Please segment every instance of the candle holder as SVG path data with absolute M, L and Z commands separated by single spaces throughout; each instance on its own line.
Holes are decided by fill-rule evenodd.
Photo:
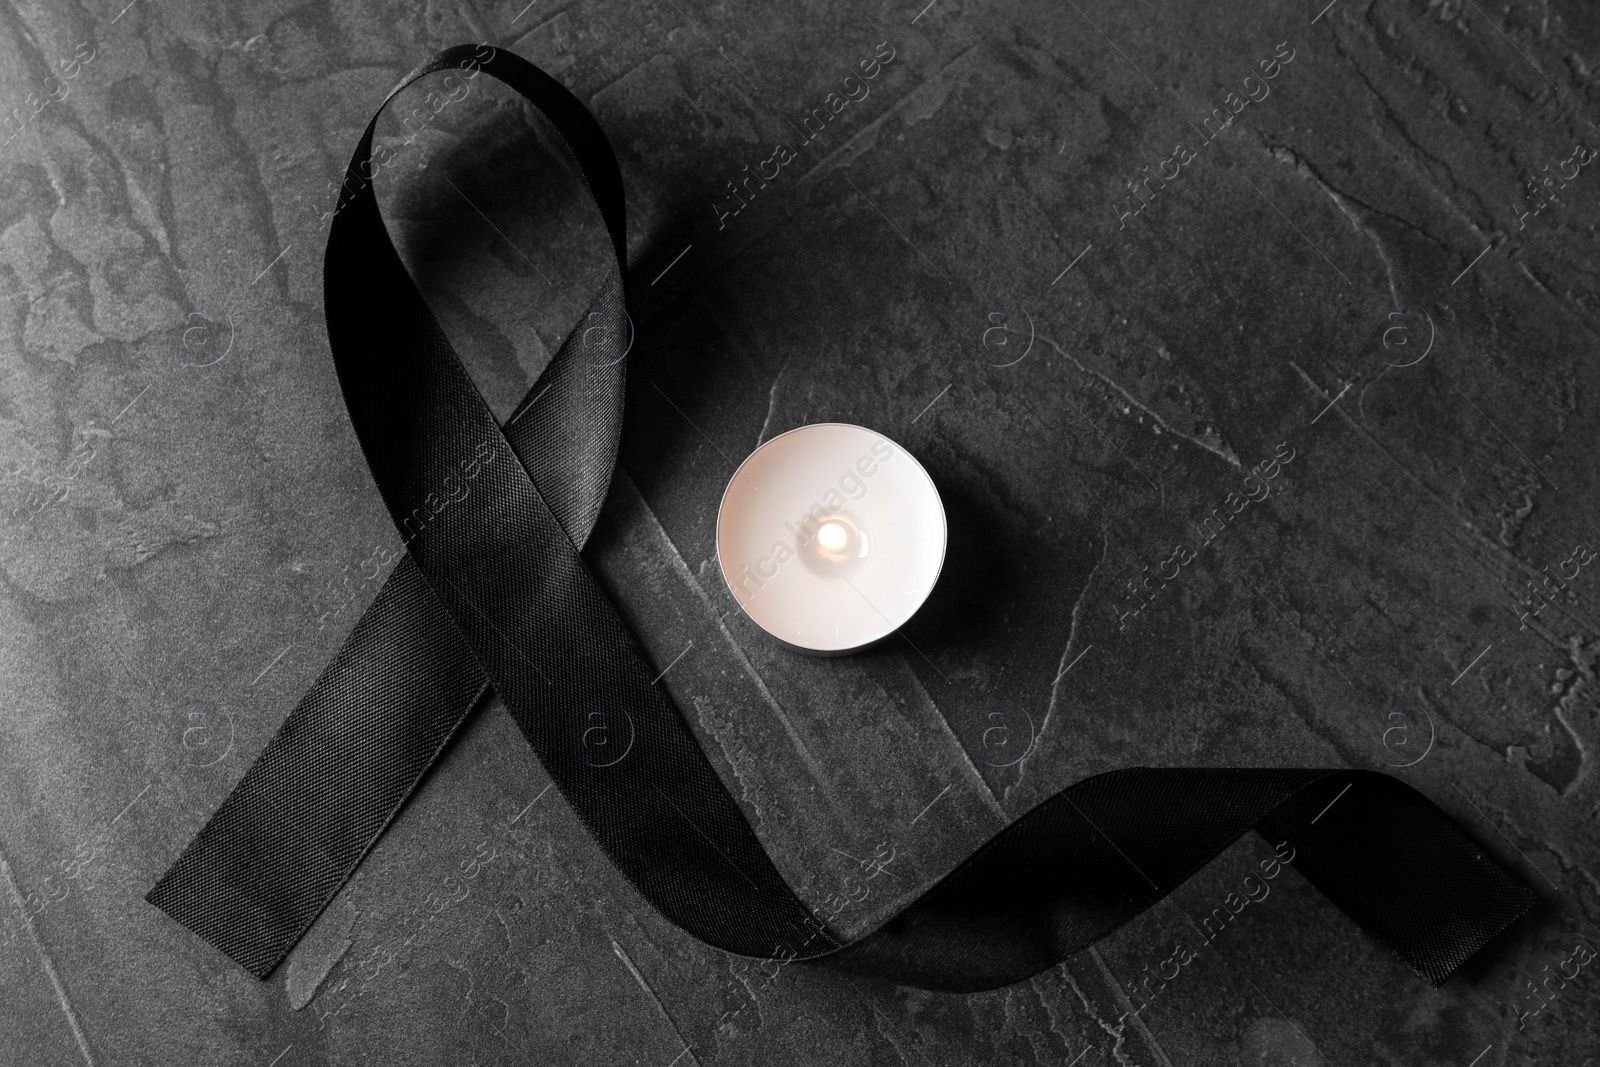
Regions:
M 762 629 L 793 650 L 814 655 L 841 655 L 865 649 L 897 630 L 925 603 L 942 569 L 947 540 L 945 513 L 933 480 L 910 453 L 879 433 L 848 423 L 821 423 L 796 428 L 772 438 L 748 456 L 730 479 L 719 508 L 716 539 L 718 561 L 724 578 L 744 613 Z

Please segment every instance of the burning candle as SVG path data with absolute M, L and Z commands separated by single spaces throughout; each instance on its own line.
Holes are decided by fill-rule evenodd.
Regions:
M 947 534 L 943 505 L 929 475 L 909 453 L 880 434 L 851 424 L 823 423 L 793 429 L 761 445 L 738 467 L 724 494 L 717 519 L 717 553 L 723 576 L 745 614 L 764 630 L 796 650 L 819 654 L 844 654 L 874 643 L 904 624 L 928 597 L 942 567 Z

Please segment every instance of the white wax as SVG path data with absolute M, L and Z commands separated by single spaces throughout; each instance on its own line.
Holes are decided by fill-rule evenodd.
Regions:
M 941 570 L 946 544 L 946 523 L 942 504 L 930 476 L 908 452 L 881 435 L 851 424 L 823 423 L 793 429 L 763 444 L 741 464 L 724 493 L 717 521 L 717 554 L 724 578 L 744 612 L 763 629 L 798 650 L 825 654 L 852 651 L 885 637 L 909 619 L 929 595 Z

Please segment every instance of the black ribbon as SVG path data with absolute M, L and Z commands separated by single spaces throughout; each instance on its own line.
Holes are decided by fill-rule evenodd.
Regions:
M 1535 898 L 1430 801 L 1401 782 L 1375 772 L 1313 769 L 1126 769 L 1069 786 L 1018 819 L 886 924 L 846 944 L 786 884 L 579 555 L 605 498 L 620 434 L 628 323 L 624 305 L 625 213 L 620 173 L 606 136 L 583 104 L 551 78 L 515 54 L 463 45 L 435 54 L 389 94 L 434 71 L 481 68 L 534 103 L 565 141 L 603 218 L 616 256 L 585 315 L 504 427 L 493 417 L 392 247 L 370 183 L 374 115 L 354 153 L 326 247 L 325 298 L 330 345 L 350 415 L 378 488 L 409 549 L 335 658 L 226 800 L 147 898 L 260 978 L 275 968 L 346 880 L 491 684 L 544 766 L 604 850 L 645 899 L 692 936 L 740 956 L 805 960 L 937 991 L 976 991 L 1015 982 L 1059 963 L 1154 904 L 1251 828 L 1294 849 L 1296 866 L 1339 906 L 1435 985 L 1534 904 Z M 574 726 L 596 712 L 634 727 L 628 757 L 608 764 L 574 743 Z

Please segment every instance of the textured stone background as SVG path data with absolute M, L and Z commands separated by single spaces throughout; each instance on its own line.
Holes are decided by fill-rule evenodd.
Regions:
M 1335 1064 L 1585 1064 L 1600 1056 L 1600 978 L 1585 970 L 1540 1012 L 1525 987 L 1600 938 L 1596 780 L 1600 568 L 1589 567 L 1524 627 L 1517 602 L 1528 581 L 1596 544 L 1596 177 L 1586 166 L 1535 216 L 1525 182 L 1599 140 L 1600 15 L 1579 0 L 1301 0 L 707 4 L 703 0 L 394 2 L 10 0 L 0 6 L 0 274 L 0 895 L 0 1062 L 23 1064 Z M 879 844 L 897 857 L 845 920 L 866 929 L 1033 803 L 1086 774 L 1130 764 L 1386 767 L 1435 799 L 1540 893 L 1545 905 L 1435 992 L 1289 870 L 1135 1016 L 1130 995 L 1270 848 L 1248 837 L 1152 912 L 1058 969 L 1009 990 L 952 998 L 788 967 L 773 979 L 695 943 L 651 913 L 600 857 L 498 707 L 485 708 L 284 968 L 260 984 L 140 901 L 330 657 L 375 589 L 373 555 L 398 546 L 341 408 L 322 328 L 322 218 L 359 129 L 397 77 L 437 46 L 480 39 L 517 51 L 571 85 L 613 134 L 629 189 L 635 322 L 628 441 L 591 558 L 652 654 L 675 697 L 792 881 L 821 898 Z M 823 419 L 867 423 L 912 449 L 939 482 L 953 523 L 949 570 L 901 644 L 821 662 L 779 652 L 739 616 L 713 561 L 714 508 L 737 460 L 775 432 Z M 526 110 L 482 80 L 411 134 L 392 111 L 379 127 L 401 156 L 379 187 L 417 273 L 495 403 L 507 410 L 571 324 L 604 250 L 599 229 Z M 736 216 L 724 185 L 763 159 L 884 41 L 895 59 Z M 1283 442 L 1295 458 L 1137 617 L 1127 584 L 1163 562 Z M 1195 127 L 1284 42 L 1295 58 L 1203 149 Z M 1136 217 L 1118 221 L 1130 183 L 1185 141 L 1196 156 Z M 433 916 L 408 946 L 400 923 Z

